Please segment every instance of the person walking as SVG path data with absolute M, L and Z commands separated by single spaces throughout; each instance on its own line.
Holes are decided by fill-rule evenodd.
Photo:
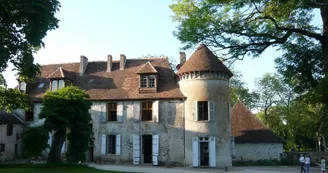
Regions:
M 322 156 L 321 158 L 321 170 L 322 172 L 326 172 L 325 165 L 326 165 L 325 162 L 326 162 L 324 158 Z
M 309 155 L 306 155 L 305 159 L 306 173 L 310 173 L 310 159 Z
M 305 164 L 305 159 L 303 155 L 304 154 L 301 154 L 299 160 L 301 168 L 301 173 L 305 172 L 304 166 Z

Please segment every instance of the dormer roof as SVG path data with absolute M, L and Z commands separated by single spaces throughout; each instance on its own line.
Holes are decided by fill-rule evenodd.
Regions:
M 65 78 L 65 73 L 63 68 L 62 67 L 58 67 L 57 69 L 47 76 L 48 79 L 63 78 Z
M 189 72 L 198 72 L 196 71 L 205 72 L 222 72 L 226 73 L 230 76 L 229 77 L 233 76 L 232 72 L 220 61 L 206 45 L 202 44 L 197 48 L 197 49 L 178 71 L 178 74 L 181 74 Z
M 148 61 L 148 62 L 141 67 L 136 73 L 139 74 L 154 74 L 158 73 L 157 71 L 152 64 Z

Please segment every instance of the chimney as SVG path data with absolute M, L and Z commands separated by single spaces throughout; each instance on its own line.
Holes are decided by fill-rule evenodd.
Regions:
M 107 58 L 107 72 L 111 72 L 112 70 L 112 55 L 108 55 Z
M 185 52 L 180 52 L 180 65 L 182 66 L 186 61 L 186 56 Z
M 80 68 L 79 73 L 80 71 L 80 75 L 81 77 L 84 73 L 86 69 L 88 62 L 88 58 L 82 55 L 80 57 Z
M 126 62 L 126 56 L 123 54 L 121 54 L 120 57 L 120 70 L 124 70 L 124 69 Z

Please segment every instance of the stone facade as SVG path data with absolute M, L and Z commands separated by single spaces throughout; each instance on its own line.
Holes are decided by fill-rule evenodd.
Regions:
M 280 154 L 284 153 L 283 152 L 283 144 L 281 143 L 257 143 L 259 144 L 251 143 L 247 143 L 243 144 L 236 144 L 236 160 L 252 161 L 261 160 L 276 160 L 274 159 L 280 160 Z
M 13 124 L 13 130 L 12 135 L 8 136 L 7 133 L 7 128 L 8 124 L 1 124 L 0 127 L 0 131 L 1 139 L 0 143 L 3 144 L 4 144 L 4 151 L 2 151 L 0 155 L 0 159 L 1 161 L 6 160 L 11 160 L 15 158 L 22 158 L 23 154 L 23 149 L 22 144 L 21 133 L 23 132 L 24 128 L 24 126 L 20 124 Z

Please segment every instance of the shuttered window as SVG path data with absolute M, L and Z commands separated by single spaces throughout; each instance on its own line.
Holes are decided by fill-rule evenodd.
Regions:
M 107 138 L 107 154 L 116 154 L 116 135 L 108 135 Z
M 202 102 L 198 102 L 198 119 L 199 121 L 208 120 L 208 102 L 206 101 L 200 101 Z
M 146 102 L 142 102 L 142 121 L 152 121 L 152 106 L 153 102 L 151 101 L 144 101 Z
M 108 103 L 108 115 L 107 120 L 110 121 L 117 121 L 117 103 Z

